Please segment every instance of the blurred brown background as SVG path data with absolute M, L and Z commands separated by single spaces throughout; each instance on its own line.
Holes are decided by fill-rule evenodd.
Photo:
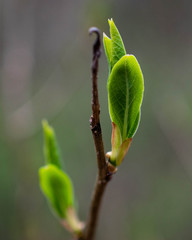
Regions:
M 116 175 L 108 186 L 102 207 L 97 235 L 97 240 L 192 240 L 192 121 L 192 27 L 192 2 L 187 0 L 132 0 L 106 1 L 32 0 L 0 0 L 0 126 L 1 130 L 0 139 L 0 240 L 71 240 L 71 236 L 63 229 L 52 215 L 45 199 L 40 191 L 38 183 L 38 168 L 44 164 L 42 149 L 43 142 L 41 120 L 45 117 L 55 129 L 57 136 L 65 167 L 73 180 L 81 219 L 86 219 L 96 174 L 96 164 L 93 142 L 89 126 L 91 95 L 90 69 L 94 37 L 88 37 L 88 27 L 97 26 L 103 32 L 109 33 L 107 19 L 112 17 L 120 31 L 128 53 L 135 54 L 142 68 L 145 80 L 145 92 L 140 126 L 127 156 Z M 108 111 L 106 84 L 108 73 L 107 62 L 103 52 L 100 62 L 99 82 L 102 128 L 106 151 L 110 150 L 111 126 Z

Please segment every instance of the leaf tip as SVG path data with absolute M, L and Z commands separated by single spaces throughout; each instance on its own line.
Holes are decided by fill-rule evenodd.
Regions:
M 43 119 L 42 121 L 42 125 L 44 132 L 45 133 L 49 134 L 53 134 L 53 132 L 54 132 L 52 127 L 51 127 L 46 119 Z
M 112 18 L 107 20 L 109 21 L 108 22 L 109 26 L 111 25 Z

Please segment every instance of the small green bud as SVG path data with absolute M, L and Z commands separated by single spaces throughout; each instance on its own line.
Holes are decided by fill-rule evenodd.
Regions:
M 48 123 L 46 120 L 43 120 L 42 122 L 44 133 L 44 154 L 46 161 L 47 164 L 53 164 L 57 166 L 59 168 L 61 168 L 61 164 L 60 160 L 59 151 L 57 144 L 57 143 L 54 130 Z

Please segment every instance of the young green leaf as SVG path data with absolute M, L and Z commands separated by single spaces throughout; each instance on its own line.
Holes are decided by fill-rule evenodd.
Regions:
M 40 183 L 41 188 L 44 194 L 57 215 L 59 216 L 59 218 L 65 219 L 67 216 L 68 209 L 75 207 L 74 206 L 74 199 L 73 188 L 72 183 L 68 175 L 54 165 L 50 164 L 44 167 L 41 167 L 39 171 Z
M 125 55 L 116 63 L 109 77 L 108 84 L 109 110 L 112 122 L 118 125 L 120 129 L 122 138 L 122 142 L 128 138 L 132 138 L 137 128 L 139 120 L 139 114 L 143 96 L 143 89 L 144 91 L 143 82 L 143 78 L 141 70 L 139 65 L 136 59 L 133 55 Z
M 114 23 L 113 19 L 109 20 L 108 20 L 110 28 L 111 42 L 111 69 L 113 68 L 116 63 L 120 60 L 120 58 L 126 54 L 126 52 L 122 39 L 118 30 Z
M 108 62 L 109 66 L 109 75 L 107 84 L 109 105 L 109 111 L 112 122 L 113 127 L 112 136 L 112 151 L 107 153 L 106 155 L 109 159 L 110 163 L 115 167 L 121 164 L 122 161 L 130 146 L 133 137 L 138 127 L 140 119 L 140 110 L 143 97 L 144 85 L 143 80 L 143 76 L 139 65 L 136 59 L 133 55 L 127 55 L 125 49 L 123 42 L 118 30 L 115 25 L 112 19 L 109 20 L 110 32 L 111 39 L 104 34 L 103 35 L 103 39 L 104 47 Z
M 59 168 L 61 168 L 60 158 L 59 156 L 59 152 L 58 148 L 54 131 L 52 127 L 50 126 L 46 120 L 43 120 L 42 125 L 43 125 L 44 135 L 44 153 L 47 165 L 48 164 L 53 164 L 57 166 Z
M 111 71 L 111 40 L 104 32 L 103 35 L 103 41 L 105 53 L 107 57 L 109 68 L 109 74 Z

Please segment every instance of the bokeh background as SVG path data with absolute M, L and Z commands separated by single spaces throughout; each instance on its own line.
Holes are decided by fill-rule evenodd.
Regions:
M 91 111 L 91 89 L 90 70 L 94 37 L 88 37 L 88 27 L 97 26 L 103 32 L 109 33 L 107 19 L 112 17 L 119 29 L 128 53 L 135 54 L 142 68 L 145 80 L 145 92 L 140 126 L 128 154 L 107 189 L 103 203 L 96 240 L 192 240 L 192 88 L 192 1 L 150 0 L 106 0 L 79 0 L 75 1 L 65 0 L 0 0 L 0 168 L 0 240 L 53 240 L 69 240 L 73 238 L 60 225 L 51 213 L 46 201 L 39 188 L 38 179 L 38 168 L 44 164 L 42 149 L 43 143 L 41 120 L 45 117 L 55 129 L 65 167 L 73 180 L 76 196 L 78 200 L 79 215 L 81 219 L 86 220 L 96 173 L 96 164 L 94 147 L 89 122 Z M 111 125 L 108 112 L 106 84 L 108 73 L 107 62 L 103 52 L 100 62 L 99 83 L 102 128 L 106 152 L 110 150 Z

